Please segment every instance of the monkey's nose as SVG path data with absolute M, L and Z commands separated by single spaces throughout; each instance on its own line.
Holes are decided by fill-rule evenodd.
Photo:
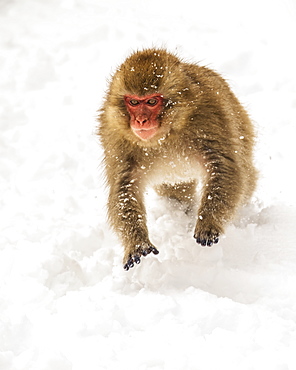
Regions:
M 140 117 L 136 118 L 137 123 L 141 125 L 143 125 L 149 120 L 145 117 L 141 118 L 143 117 Z

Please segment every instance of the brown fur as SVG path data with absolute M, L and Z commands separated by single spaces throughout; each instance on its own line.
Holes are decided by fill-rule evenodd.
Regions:
M 134 53 L 121 65 L 114 75 L 99 118 L 100 124 L 98 132 L 104 149 L 105 157 L 106 178 L 110 190 L 108 204 L 108 214 L 110 223 L 119 234 L 125 249 L 123 262 L 126 269 L 132 267 L 134 262 L 139 263 L 141 256 L 151 252 L 159 253 L 150 241 L 148 236 L 143 195 L 144 189 L 149 185 L 155 186 L 159 194 L 190 203 L 194 197 L 195 184 L 199 181 L 203 181 L 203 185 L 194 236 L 197 242 L 203 245 L 212 245 L 224 231 L 224 227 L 233 217 L 238 207 L 249 199 L 255 188 L 257 175 L 253 165 L 252 154 L 254 142 L 254 131 L 249 117 L 222 77 L 210 69 L 193 64 L 187 64 L 165 50 L 149 49 Z M 150 140 L 144 141 L 135 136 L 130 129 L 129 117 L 123 98 L 125 94 L 144 96 L 155 93 L 163 94 L 165 105 L 159 118 L 160 126 L 158 133 Z

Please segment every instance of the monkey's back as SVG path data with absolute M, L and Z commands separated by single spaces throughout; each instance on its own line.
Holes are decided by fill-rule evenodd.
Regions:
M 216 141 L 217 151 L 232 161 L 236 163 L 242 179 L 243 189 L 242 188 L 243 200 L 247 200 L 254 190 L 256 186 L 257 178 L 257 172 L 253 164 L 253 151 L 255 143 L 255 134 L 253 125 L 246 111 L 232 91 L 227 82 L 216 72 L 208 68 L 194 64 L 183 63 L 182 68 L 191 81 L 191 89 L 195 91 L 196 97 L 196 107 L 195 126 L 200 132 L 204 140 L 212 143 Z

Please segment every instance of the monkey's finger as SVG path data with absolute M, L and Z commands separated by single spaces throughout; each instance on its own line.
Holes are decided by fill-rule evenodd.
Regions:
M 141 261 L 140 256 L 136 255 L 132 256 L 130 256 L 130 257 L 125 265 L 123 266 L 126 271 L 127 271 L 131 268 L 134 267 L 134 263 L 139 264 Z
M 124 266 L 124 268 L 127 272 L 130 268 L 134 267 L 134 261 L 132 257 L 131 257 Z
M 135 256 L 134 258 L 134 262 L 137 264 L 139 264 L 141 261 L 139 256 Z
M 213 244 L 217 244 L 219 240 L 219 237 L 217 236 L 210 236 L 205 238 L 197 237 L 194 236 L 195 240 L 196 238 L 196 243 L 201 244 L 201 246 L 205 247 L 206 246 L 211 247 Z
M 206 246 L 207 244 L 207 239 L 202 239 L 200 243 L 202 246 Z
M 131 268 L 134 267 L 134 264 L 140 264 L 141 260 L 140 256 L 137 254 L 132 255 L 132 253 L 129 258 L 125 264 L 124 264 L 123 268 L 127 271 Z M 147 248 L 142 250 L 141 253 L 144 256 L 146 256 L 152 252 L 154 255 L 159 254 L 159 252 L 155 247 L 151 246 L 150 246 Z
M 159 254 L 159 251 L 154 247 L 152 247 L 152 251 L 154 255 L 155 253 L 155 255 Z
M 207 246 L 212 246 L 213 244 L 217 244 L 219 240 L 219 238 L 215 236 L 211 237 L 211 238 L 207 240 Z
M 151 246 L 148 247 L 143 249 L 141 253 L 142 253 L 143 256 L 146 256 L 152 252 L 154 253 L 152 254 L 158 254 L 159 252 L 155 247 Z
M 206 246 L 207 244 L 207 239 L 203 239 L 199 237 L 194 236 L 195 240 L 196 238 L 196 243 L 201 244 L 201 246 Z

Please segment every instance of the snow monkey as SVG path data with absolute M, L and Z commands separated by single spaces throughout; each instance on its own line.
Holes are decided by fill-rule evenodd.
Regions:
M 132 53 L 116 71 L 111 81 L 99 118 L 100 123 L 98 132 L 104 151 L 104 161 L 107 183 L 110 190 L 108 201 L 108 216 L 110 223 L 118 234 L 124 247 L 123 267 L 126 271 L 139 263 L 142 256 L 160 253 L 149 239 L 144 201 L 144 193 L 147 186 L 154 186 L 158 194 L 186 203 L 191 207 L 196 200 L 196 185 L 200 184 L 201 191 L 196 210 L 196 223 L 193 236 L 197 243 L 203 246 L 211 246 L 218 241 L 226 225 L 233 217 L 238 207 L 248 200 L 254 191 L 256 182 L 256 171 L 253 165 L 252 153 L 254 142 L 254 133 L 252 124 L 246 112 L 221 76 L 208 68 L 194 64 L 185 63 L 176 56 L 162 49 L 148 49 Z

